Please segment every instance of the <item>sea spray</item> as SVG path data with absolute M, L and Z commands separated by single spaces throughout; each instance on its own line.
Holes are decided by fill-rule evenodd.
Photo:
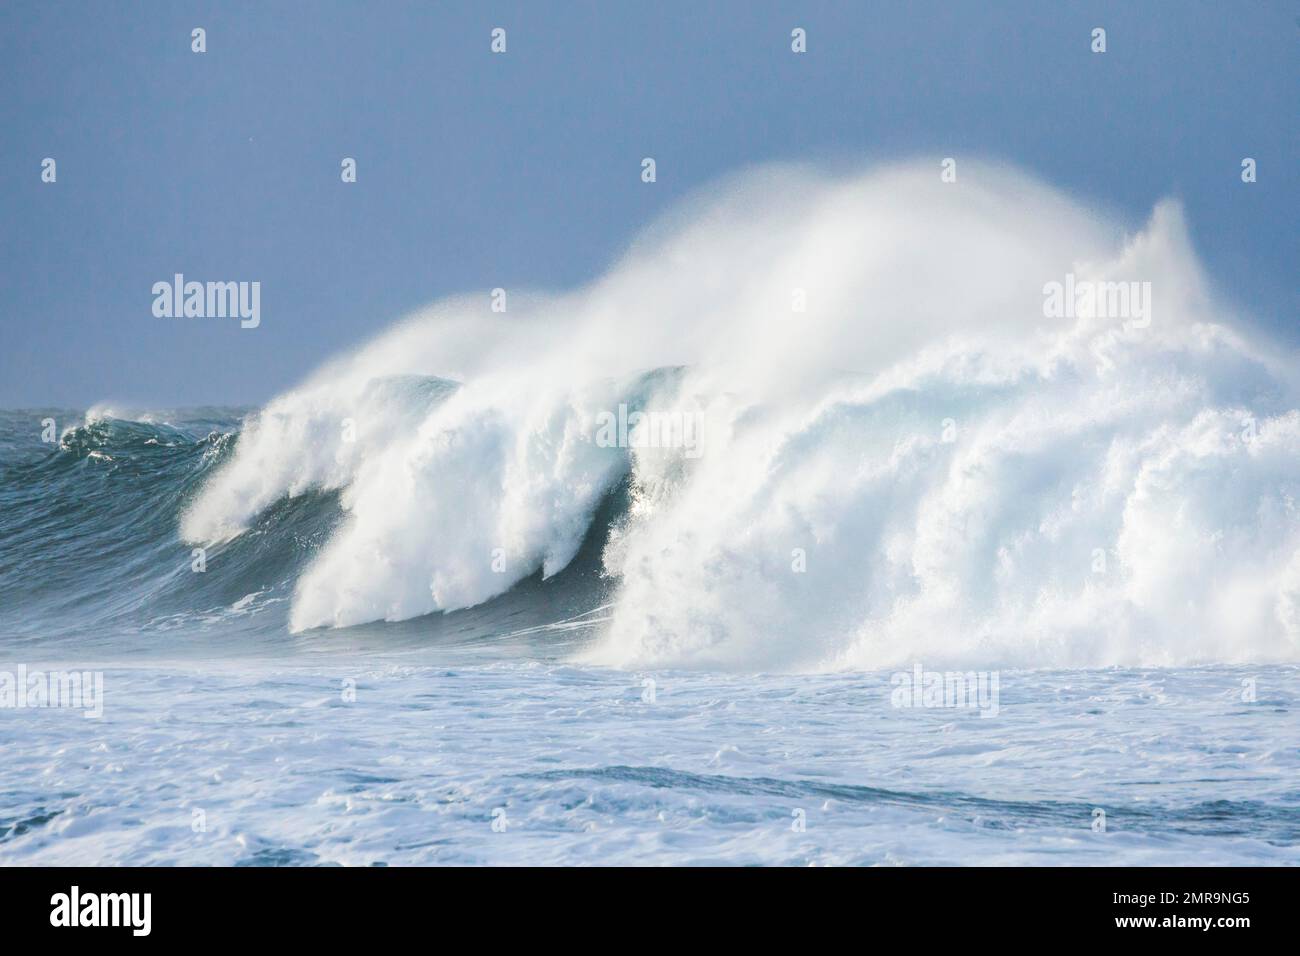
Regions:
M 927 166 L 899 165 L 841 179 L 791 168 L 757 170 L 656 223 L 604 277 L 565 296 L 512 295 L 509 314 L 492 313 L 486 295 L 444 301 L 328 366 L 251 418 L 235 453 L 194 501 L 180 524 L 186 542 L 238 537 L 269 504 L 312 488 L 338 489 L 346 519 L 297 582 L 291 621 L 295 631 L 455 610 L 486 602 L 537 572 L 549 579 L 572 559 L 604 494 L 628 480 L 632 508 L 611 532 L 603 565 L 617 592 L 591 659 L 610 664 L 788 670 L 891 667 L 922 657 L 935 665 L 1077 666 L 1294 659 L 1300 651 L 1300 415 L 1294 361 L 1252 341 L 1209 291 L 1178 206 L 1162 202 L 1140 231 L 1122 227 L 1014 170 L 967 163 L 960 190 L 936 182 Z M 657 414 L 703 414 L 693 456 L 597 442 L 601 414 L 630 401 Z M 1141 290 L 1141 321 L 1096 307 L 1072 316 L 1044 315 L 1044 287 L 1070 275 Z M 435 401 L 373 391 L 376 380 L 409 376 L 456 383 Z M 653 369 L 677 370 L 670 384 L 635 395 Z

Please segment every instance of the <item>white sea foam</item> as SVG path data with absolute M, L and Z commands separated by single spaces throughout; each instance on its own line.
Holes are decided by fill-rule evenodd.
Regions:
M 235 453 L 183 517 L 182 536 L 196 543 L 236 536 L 274 500 L 313 488 L 342 489 L 347 521 L 299 582 L 290 622 L 295 630 L 405 617 L 480 604 L 538 570 L 553 575 L 573 558 L 602 495 L 631 471 L 634 505 L 604 555 L 618 592 L 593 658 L 605 663 L 774 669 L 875 668 L 915 659 L 1052 666 L 1298 659 L 1300 648 L 1300 418 L 1295 357 L 1254 342 L 1207 288 L 1178 206 L 1164 202 L 1135 234 L 1013 170 L 967 162 L 960 183 L 944 184 L 931 164 L 895 166 L 845 178 L 788 168 L 758 170 L 714 188 L 650 229 L 605 276 L 572 294 L 546 297 L 511 291 L 507 314 L 491 313 L 489 295 L 446 300 L 281 395 L 247 423 Z M 630 398 L 662 413 L 695 416 L 703 423 L 694 455 L 596 442 L 597 421 Z M 1082 282 L 1150 282 L 1150 313 L 1141 322 L 1105 311 L 1045 318 L 1044 286 L 1071 276 Z M 650 369 L 682 369 L 646 380 Z
M 657 697 L 646 702 L 641 674 L 498 657 L 490 648 L 464 658 L 442 646 L 392 658 L 329 653 L 175 666 L 163 661 L 107 669 L 103 723 L 55 709 L 26 709 L 21 720 L 0 719 L 0 866 L 425 865 L 1272 865 L 1300 865 L 1295 829 L 1300 673 L 1295 667 L 1003 672 L 997 718 L 959 707 L 893 707 L 889 672 L 763 675 L 655 670 Z M 1259 677 L 1259 700 L 1243 702 L 1243 682 Z

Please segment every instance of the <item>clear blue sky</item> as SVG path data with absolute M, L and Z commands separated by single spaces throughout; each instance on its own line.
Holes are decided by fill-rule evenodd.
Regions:
M 261 402 L 333 353 L 374 334 L 404 312 L 444 294 L 499 286 L 565 288 L 600 274 L 639 228 L 683 194 L 741 166 L 770 160 L 982 155 L 1011 161 L 1138 224 L 1166 194 L 1183 199 L 1197 246 L 1219 287 L 1292 345 L 1300 344 L 1297 316 L 1297 106 L 1300 24 L 1295 3 L 810 2 L 404 3 L 4 2 L 0 18 L 0 406 L 84 405 L 102 398 L 160 405 Z M 170 321 L 153 317 L 151 285 L 179 271 L 194 279 L 261 281 L 262 325 L 256 331 L 218 320 Z M 1238 178 L 1241 157 L 1256 157 L 1260 181 L 1247 187 Z M 647 187 L 638 179 L 643 155 L 657 158 L 659 182 Z M 792 55 L 788 34 L 795 25 L 808 30 L 808 54 Z M 339 182 L 343 156 L 358 158 L 358 184 Z M 508 54 L 489 53 L 489 31 L 507 28 Z M 1108 53 L 1089 52 L 1093 26 L 1108 29 Z M 57 159 L 58 184 L 41 184 L 40 162 Z M 190 30 L 206 28 L 208 53 L 190 52 Z

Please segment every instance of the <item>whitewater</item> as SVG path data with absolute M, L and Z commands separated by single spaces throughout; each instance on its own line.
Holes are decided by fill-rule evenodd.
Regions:
M 488 289 L 435 302 L 256 409 L 28 409 L 0 412 L 0 667 L 97 668 L 104 676 L 104 716 L 0 708 L 0 863 L 1045 863 L 1296 862 L 1300 797 L 1300 364 L 1207 279 L 1179 204 L 1163 199 L 1137 224 L 999 164 L 963 162 L 960 183 L 944 183 L 928 162 L 858 171 L 766 166 L 714 184 L 646 228 L 601 277 L 573 291 L 505 290 L 505 311 Z M 897 676 L 918 668 L 1000 676 L 996 715 L 953 706 L 898 707 Z M 1052 288 L 1147 290 L 1117 310 L 1102 295 L 1051 308 Z

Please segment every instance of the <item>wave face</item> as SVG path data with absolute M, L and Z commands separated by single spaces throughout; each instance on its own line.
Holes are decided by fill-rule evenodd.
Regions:
M 248 416 L 236 441 L 174 489 L 161 520 L 189 546 L 246 547 L 251 539 L 312 541 L 275 555 L 293 632 L 458 611 L 497 601 L 529 579 L 555 580 L 588 542 L 598 540 L 604 580 L 599 636 L 584 652 L 595 663 L 765 670 L 871 669 L 909 662 L 1054 667 L 1297 660 L 1300 655 L 1300 419 L 1295 358 L 1256 342 L 1209 290 L 1177 205 L 1166 202 L 1134 233 L 1014 170 L 963 163 L 960 183 L 943 183 L 929 163 L 837 177 L 797 168 L 762 169 L 731 180 L 651 227 L 603 277 L 572 293 L 548 296 L 511 290 L 503 313 L 486 294 L 437 303 Z M 1136 283 L 1129 309 L 1075 299 L 1049 317 L 1049 284 L 1078 289 L 1098 283 Z

